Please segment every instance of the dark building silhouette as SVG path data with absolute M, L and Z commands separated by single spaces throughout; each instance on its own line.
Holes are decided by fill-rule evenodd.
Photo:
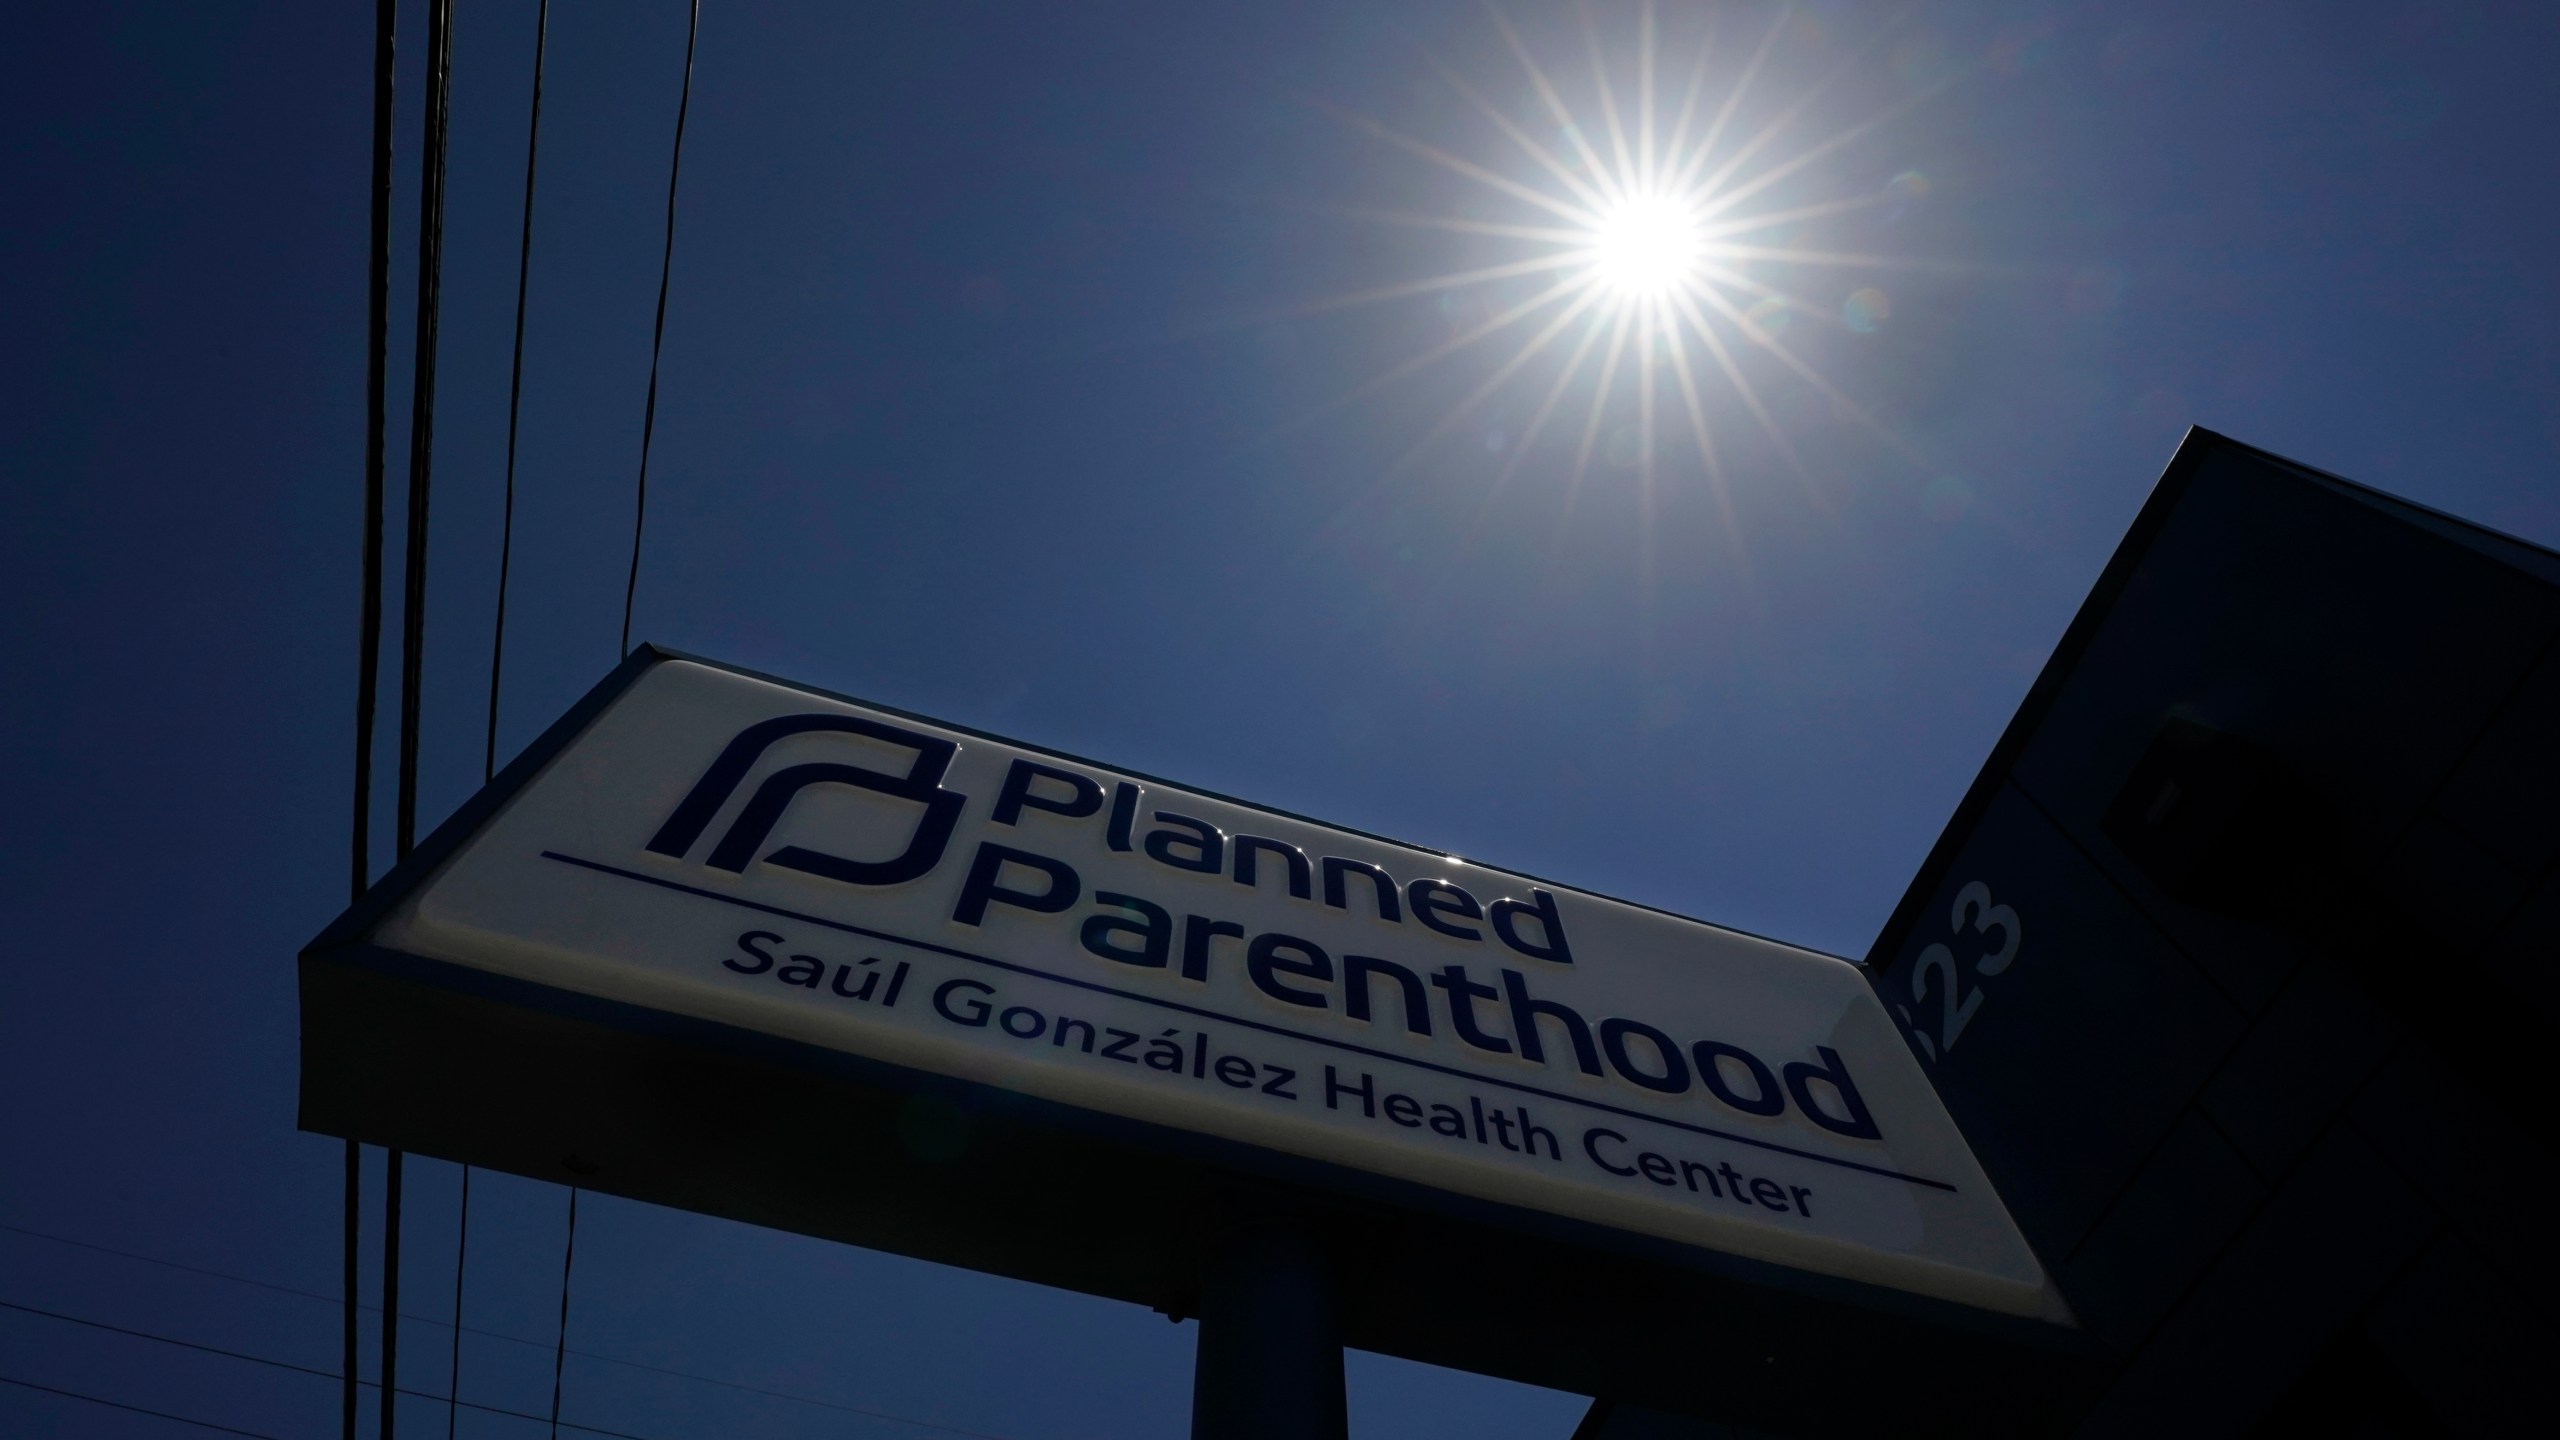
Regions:
M 2078 1316 L 2089 1340 L 2088 1377 L 2036 1430 L 2082 1436 L 2344 1435 L 2385 1437 L 2546 1433 L 2560 1285 L 2560 1130 L 2551 1107 L 2560 982 L 2560 556 L 2197 430 L 2183 446 L 1868 956 L 1870 977 Z M 1581 1429 L 1586 1440 L 1758 1434 L 1603 1402 Z M 1911 1394 L 1908 1433 L 1976 1433 Z

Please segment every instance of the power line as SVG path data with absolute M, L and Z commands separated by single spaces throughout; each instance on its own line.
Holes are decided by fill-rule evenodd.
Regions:
M 344 1143 L 343 1205 L 342 1342 L 342 1404 L 343 1440 L 354 1440 L 359 1402 L 357 1381 L 360 1341 L 359 1302 L 360 1278 L 360 1145 L 351 1138 Z
M 484 785 L 493 777 L 499 719 L 508 592 L 512 557 L 512 534 L 531 244 L 533 240 L 539 130 L 547 44 L 548 0 L 542 0 L 537 9 L 537 30 L 529 112 L 528 137 L 510 380 L 500 553 L 493 632 L 484 751 Z M 454 1288 L 454 1314 L 448 1388 L 448 1440 L 453 1440 L 458 1416 L 463 1301 L 468 1249 L 471 1166 L 462 1166 Z
M 324 1379 L 337 1379 L 336 1372 L 292 1362 L 0 1299 L 0 1308 L 86 1328 Z M 543 1415 L 459 1399 L 449 1392 L 444 1394 L 403 1387 L 397 1393 L 413 1398 L 444 1399 L 463 1408 L 538 1422 L 545 1420 Z M 887 1422 L 984 1440 L 1003 1440 L 995 1436 L 883 1412 L 854 1409 L 855 1413 Z M 553 1417 L 549 1418 L 555 1427 L 630 1440 L 649 1440 L 616 1430 Z M 364 1380 L 360 1384 L 378 1387 L 379 1381 Z
M 350 901 L 360 897 L 368 884 L 372 758 L 380 664 L 382 561 L 385 518 L 386 418 L 389 282 L 397 0 L 377 0 L 369 219 L 367 428 L 359 626 L 359 661 L 351 838 Z M 360 1245 L 360 1146 L 353 1138 L 345 1140 L 342 1185 L 343 1237 L 342 1440 L 355 1440 L 358 1399 Z
M 551 1402 L 551 1427 L 556 1440 L 562 1399 L 562 1386 L 566 1349 L 566 1334 L 569 1315 L 571 1271 L 573 1263 L 579 1189 L 574 1186 L 570 1189 L 567 1232 L 564 1253 L 559 1321 L 555 1351 L 554 1379 Z
M 340 1297 L 213 1269 L 101 1245 L 16 1225 L 0 1223 L 0 1231 L 206 1277 L 328 1303 L 336 1303 Z M 360 1310 L 378 1310 L 379 1306 L 359 1305 Z M 409 1316 L 413 1319 L 425 1320 L 423 1316 Z
M 12 1302 L 0 1299 L 0 1308 L 87 1328 L 309 1376 L 334 1380 L 336 1372 L 277 1359 Z M 477 1411 L 539 1422 L 543 1417 L 531 1413 L 470 1401 L 456 1401 L 453 1396 L 403 1387 L 396 1394 L 412 1398 L 443 1399 Z M 613 1437 L 617 1440 L 652 1440 L 626 1432 L 567 1421 L 554 1421 L 555 1425 L 591 1434 Z M 367 1380 L 360 1383 L 379 1388 L 379 1382 Z
M 350 885 L 350 900 L 361 897 L 369 882 L 371 775 L 380 661 L 382 558 L 385 522 L 385 450 L 395 23 L 397 0 L 377 0 L 368 272 L 368 372 L 364 518 L 363 522 Z
M 550 0 L 543 0 L 532 16 L 532 104 L 525 125 L 525 227 L 515 252 L 515 354 L 507 367 L 507 496 L 499 510 L 497 541 L 497 616 L 489 627 L 489 729 L 481 746 L 481 785 L 497 776 L 497 703 L 500 683 L 507 672 L 507 578 L 515 565 L 515 454 L 517 429 L 525 409 L 525 298 L 532 282 L 532 181 L 543 140 L 543 63 L 550 53 Z M 453 1240 L 453 1351 L 445 1388 L 445 1440 L 453 1440 L 463 1385 L 463 1277 L 471 1257 L 471 1166 L 463 1166 L 463 1197 Z
M 547 24 L 549 0 L 540 0 L 537 10 L 537 31 L 531 94 L 510 383 L 501 544 L 491 663 L 483 781 L 493 778 L 512 545 L 512 529 L 531 246 L 533 242 L 538 146 L 543 84 L 547 54 Z
M 228 1358 L 250 1362 L 323 1378 L 336 1378 L 334 1372 L 249 1353 L 182 1339 L 1 1299 L 0 1308 L 88 1328 Z
M 454 1323 L 452 1327 L 448 1382 L 448 1440 L 454 1440 L 456 1421 L 455 1407 L 458 1402 L 462 1335 L 463 1293 L 467 1249 L 471 1168 L 466 1164 L 462 1169 L 454 1290 Z
M 636 490 L 634 537 L 628 578 L 619 654 L 629 654 L 630 634 L 645 517 L 648 469 L 653 433 L 660 361 L 676 225 L 678 182 L 700 16 L 700 0 L 691 0 L 688 34 L 679 107 L 671 156 L 660 287 L 657 300 L 644 419 L 643 441 Z
M 566 1346 L 566 1352 L 611 1365 L 770 1398 L 978 1440 L 1006 1440 L 998 1436 L 889 1412 L 728 1380 Z M 316 1292 L 0 1222 L 0 1231 L 295 1297 L 334 1303 L 336 1297 Z M 555 1344 L 474 1326 L 461 1327 L 473 1335 L 534 1349 L 553 1349 Z M 411 1323 L 442 1327 L 452 1322 L 406 1311 L 402 1318 Z M 379 1312 L 378 1306 L 364 1305 L 361 1309 Z
M 62 1397 L 222 1433 L 247 1437 L 251 1440 L 281 1440 L 265 1432 L 234 1427 L 67 1389 L 0 1375 L 0 1383 L 38 1392 Z
M 385 1378 L 378 1433 L 385 1440 L 391 1440 L 394 1422 L 392 1386 L 396 1373 L 401 1214 L 403 1190 L 403 1152 L 395 1147 L 386 1150 L 382 1285 L 383 1295 L 380 1368 Z
M 404 580 L 399 746 L 396 804 L 396 851 L 404 859 L 414 847 L 431 486 L 442 237 L 450 87 L 450 0 L 432 0 L 429 7 L 426 131 L 421 160 L 420 225 Z
M 675 239 L 682 147 L 687 122 L 700 16 L 700 0 L 690 0 L 687 41 L 671 154 L 660 282 L 653 323 L 651 355 L 644 410 L 642 445 L 636 483 L 633 538 L 618 653 L 627 656 L 645 526 L 648 470 L 652 446 L 665 321 Z M 564 1252 L 560 1315 L 556 1343 L 551 1418 L 555 1440 L 559 1424 L 579 1190 L 571 1187 Z M 528 175 L 528 228 L 531 183 Z
M 402 622 L 400 720 L 396 807 L 396 852 L 405 859 L 415 843 L 423 661 L 443 221 L 450 90 L 450 0 L 431 0 L 429 11 L 426 119 L 420 178 L 420 226 Z
M 406 859 L 415 845 L 423 660 L 442 241 L 450 96 L 451 0 L 431 0 L 428 11 L 425 135 L 421 161 L 420 234 L 404 579 L 401 694 L 395 838 L 398 857 Z M 400 1257 L 403 1152 L 391 1147 L 386 1154 L 383 1259 L 382 1392 L 378 1433 L 382 1440 L 393 1440 L 396 1421 L 397 1303 Z

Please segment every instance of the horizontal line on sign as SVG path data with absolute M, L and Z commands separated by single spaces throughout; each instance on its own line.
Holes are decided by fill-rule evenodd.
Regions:
M 967 961 L 1160 1009 L 1250 1029 L 1380 1061 L 1430 1071 L 1463 1081 L 1540 1097 L 1558 1103 L 1675 1129 L 1836 1167 L 1954 1193 L 1958 1188 L 1951 1183 L 1785 1145 L 1424 1060 L 1055 973 L 993 957 L 718 892 L 546 849 L 542 858 L 680 893 Z

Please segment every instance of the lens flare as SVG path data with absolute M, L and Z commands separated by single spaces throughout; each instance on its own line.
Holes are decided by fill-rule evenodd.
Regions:
M 1704 249 L 1693 207 L 1671 195 L 1638 195 L 1625 198 L 1601 215 L 1593 231 L 1594 277 L 1612 292 L 1629 298 L 1648 299 L 1662 297 L 1693 279 Z
M 1898 256 L 1813 237 L 1902 217 L 1932 197 L 1932 180 L 1914 168 L 1850 186 L 1840 160 L 1853 145 L 1892 141 L 1901 119 L 1953 84 L 1954 75 L 1901 79 L 1902 98 L 1826 134 L 1806 126 L 1826 93 L 1879 64 L 1880 43 L 1839 55 L 1828 77 L 1792 78 L 1826 46 L 1789 6 L 1747 35 L 1720 35 L 1712 14 L 1681 45 L 1692 56 L 1680 81 L 1658 73 L 1662 47 L 1653 0 L 1637 0 L 1632 55 L 1585 9 L 1580 44 L 1534 45 L 1493 0 L 1487 14 L 1526 85 L 1507 106 L 1460 68 L 1431 63 L 1474 125 L 1473 140 L 1431 140 L 1311 96 L 1309 105 L 1474 189 L 1457 210 L 1346 209 L 1354 218 L 1463 236 L 1473 258 L 1465 267 L 1355 291 L 1282 312 L 1289 316 L 1401 301 L 1437 303 L 1441 334 L 1423 348 L 1300 415 L 1289 428 L 1367 399 L 1469 351 L 1504 350 L 1390 470 L 1393 477 L 1451 437 L 1482 436 L 1480 456 L 1501 455 L 1486 503 L 1534 456 L 1557 462 L 1566 508 L 1593 469 L 1633 471 L 1646 504 L 1669 466 L 1702 478 L 1730 523 L 1727 457 L 1761 455 L 1733 441 L 1756 428 L 1770 457 L 1810 480 L 1791 433 L 1811 408 L 1779 402 L 1768 387 L 1804 387 L 1826 402 L 1819 411 L 1863 428 L 1928 476 L 1944 467 L 1850 398 L 1817 367 L 1829 331 L 1872 335 L 1892 319 L 1896 297 L 1856 277 L 1836 291 L 1822 272 L 1967 271 L 1971 265 Z

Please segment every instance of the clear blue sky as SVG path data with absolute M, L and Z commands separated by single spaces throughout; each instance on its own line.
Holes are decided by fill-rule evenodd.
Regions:
M 1512 464 L 1573 330 L 1468 413 L 1446 421 L 1552 310 L 1336 407 L 1326 403 L 1532 295 L 1535 276 L 1326 309 L 1314 303 L 1535 252 L 1503 237 L 1380 223 L 1378 209 L 1542 225 L 1544 214 L 1342 119 L 1342 109 L 1515 178 L 1559 188 L 1439 75 L 1437 61 L 1562 150 L 1491 19 L 1468 3 L 789 6 L 705 0 L 636 635 L 1843 954 L 1860 955 L 2191 421 L 2541 542 L 2560 545 L 2560 103 L 2552 6 L 1923 1 L 1893 29 L 1884 6 L 1805 4 L 1741 109 L 1728 148 L 1810 93 L 1753 165 L 1810 157 L 1754 204 L 1868 203 L 1747 238 L 1895 263 L 1751 259 L 1750 273 L 1794 297 L 1781 340 L 1872 426 L 1726 327 L 1767 427 L 1711 372 L 1699 384 L 1724 483 L 1710 483 L 1669 378 L 1648 482 L 1628 368 L 1574 485 L 1588 379 Z M 63 1245 L 29 1230 L 327 1294 L 336 1288 L 338 1143 L 295 1132 L 293 953 L 343 902 L 362 431 L 369 17 L 356 5 L 62 6 L 17 16 L 0 62 L 0 790 L 11 818 L 0 908 L 0 1298 L 321 1367 L 336 1363 L 332 1305 Z M 1129 1308 L 600 1198 L 581 1220 L 574 1348 L 1021 1440 L 1184 1433 L 1192 1332 Z M 561 0 L 553 19 L 501 755 L 533 734 L 614 662 L 684 8 Z M 439 817 L 479 780 L 532 4 L 460 3 L 422 801 Z M 0 1372 L 296 1438 L 335 1433 L 333 1384 L 0 1310 Z M 567 1365 L 568 1418 L 654 1436 L 936 1433 L 617 1366 L 581 1352 Z M 1355 1355 L 1354 1430 L 1369 1436 L 1563 1437 L 1580 1399 Z M 546 1340 L 555 1316 L 564 1191 L 492 1176 L 475 1189 L 468 1322 Z M 406 1309 L 449 1315 L 456 1173 L 412 1165 Z M 393 455 L 404 455 L 421 14 L 405 16 Z M 1667 111 L 1708 9 L 1726 17 L 1706 94 L 1719 102 L 1772 9 L 1663 3 Z M 476 1335 L 464 1347 L 466 1397 L 545 1410 L 548 1353 Z M 14 1435 L 188 1433 L 0 1385 L 0 1429 Z M 1592 82 L 1570 13 L 1520 5 L 1523 41 L 1581 106 Z M 441 1390 L 446 1331 L 410 1323 L 402 1377 Z M 1608 0 L 1595 27 L 1629 83 L 1638 11 Z M 463 1434 L 532 1434 L 521 1421 L 465 1416 Z M 442 1407 L 412 1401 L 404 1431 L 440 1430 Z

